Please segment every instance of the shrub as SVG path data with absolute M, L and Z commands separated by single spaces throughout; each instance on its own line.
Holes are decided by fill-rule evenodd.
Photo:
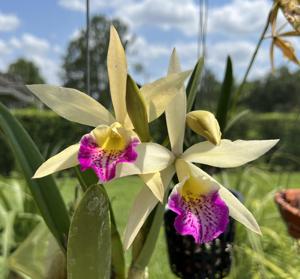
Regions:
M 22 124 L 37 145 L 44 157 L 47 158 L 61 150 L 61 149 L 77 142 L 80 140 L 81 136 L 90 129 L 86 126 L 80 125 L 63 119 L 52 111 L 41 111 L 34 109 L 21 109 L 12 111 L 14 114 Z M 1 134 L 0 141 L 1 148 L 0 151 L 0 174 L 7 175 L 12 170 L 14 169 L 14 160 L 7 143 Z
M 228 133 L 228 138 L 233 140 L 238 139 L 274 139 L 279 138 L 280 140 L 276 152 L 272 152 L 273 155 L 271 159 L 272 165 L 283 168 L 287 170 L 295 170 L 299 169 L 300 163 L 300 145 L 298 144 L 300 141 L 300 130 L 299 119 L 300 115 L 296 113 L 250 113 L 239 121 Z

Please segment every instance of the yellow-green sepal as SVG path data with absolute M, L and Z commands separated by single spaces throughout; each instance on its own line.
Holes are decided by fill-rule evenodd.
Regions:
M 136 132 L 139 136 L 142 142 L 146 142 L 150 141 L 150 135 L 148 123 L 148 119 L 146 106 L 144 98 L 140 92 L 138 87 L 135 82 L 130 75 L 127 75 L 126 97 L 126 101 L 127 111 Z

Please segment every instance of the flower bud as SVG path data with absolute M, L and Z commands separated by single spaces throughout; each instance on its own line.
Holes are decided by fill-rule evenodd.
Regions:
M 187 114 L 186 120 L 187 124 L 189 127 L 191 129 L 196 133 L 204 137 L 210 142 L 216 145 L 220 143 L 221 138 L 221 134 L 219 125 L 217 120 L 211 112 L 200 110 L 197 111 L 193 111 Z

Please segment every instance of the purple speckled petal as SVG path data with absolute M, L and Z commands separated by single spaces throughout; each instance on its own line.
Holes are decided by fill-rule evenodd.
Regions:
M 177 232 L 182 235 L 192 235 L 194 238 L 196 243 L 200 244 L 209 242 L 216 238 L 225 231 L 229 220 L 229 210 L 225 203 L 220 197 L 217 190 L 209 193 L 209 194 L 196 197 L 182 197 L 175 187 L 169 198 L 168 205 L 169 209 L 178 214 L 175 220 L 174 225 Z
M 105 182 L 115 178 L 116 166 L 119 163 L 126 162 L 130 163 L 135 161 L 137 157 L 137 154 L 134 148 L 140 143 L 138 139 L 133 139 L 127 146 L 124 150 L 118 151 L 106 151 L 98 146 L 94 138 L 89 134 L 83 136 L 80 142 L 80 146 L 78 154 L 78 159 L 81 166 L 81 170 L 83 171 L 89 168 L 93 169 L 100 180 L 100 181 Z

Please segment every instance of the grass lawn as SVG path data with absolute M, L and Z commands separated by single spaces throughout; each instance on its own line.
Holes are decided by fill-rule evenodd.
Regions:
M 217 175 L 217 179 L 226 186 L 236 189 L 242 193 L 244 197 L 244 202 L 253 213 L 257 219 L 261 227 L 263 233 L 263 237 L 257 237 L 253 233 L 249 232 L 241 225 L 237 225 L 237 232 L 234 250 L 234 260 L 232 270 L 229 278 L 243 279 L 252 278 L 299 278 L 300 270 L 300 254 L 294 241 L 287 235 L 285 227 L 280 217 L 277 209 L 273 201 L 274 192 L 279 188 L 299 187 L 300 183 L 300 174 L 296 173 L 271 173 L 255 168 L 247 167 L 240 171 L 227 171 Z M 108 193 L 111 200 L 121 235 L 122 235 L 128 218 L 128 213 L 134 198 L 141 187 L 137 178 L 132 177 L 110 183 L 106 187 Z M 176 278 L 170 270 L 168 260 L 163 227 L 162 226 L 155 251 L 149 266 L 149 277 L 153 279 L 167 278 Z M 58 178 L 58 184 L 67 203 L 73 198 L 77 181 L 72 178 Z M 130 252 L 127 252 L 126 258 L 128 266 L 130 263 Z

